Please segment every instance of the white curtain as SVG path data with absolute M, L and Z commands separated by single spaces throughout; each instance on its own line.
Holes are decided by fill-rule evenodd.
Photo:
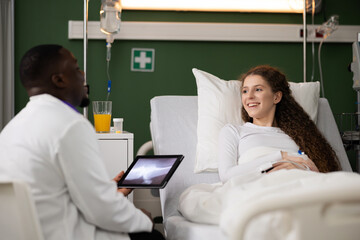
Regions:
M 14 115 L 14 0 L 0 0 L 0 132 Z

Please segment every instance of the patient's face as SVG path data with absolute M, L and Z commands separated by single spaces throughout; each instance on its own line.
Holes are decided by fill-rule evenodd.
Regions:
M 274 118 L 276 108 L 276 104 L 280 101 L 281 97 L 281 93 L 273 93 L 273 92 L 268 82 L 258 75 L 250 75 L 244 79 L 242 90 L 242 103 L 249 116 L 253 118 L 253 123 L 258 125 L 265 126 L 272 126 Z

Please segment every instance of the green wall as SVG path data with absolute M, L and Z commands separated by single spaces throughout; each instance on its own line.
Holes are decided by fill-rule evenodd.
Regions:
M 135 153 L 142 144 L 150 139 L 149 125 L 150 115 L 149 101 L 152 97 L 160 95 L 196 95 L 196 85 L 191 69 L 195 67 L 207 71 L 224 79 L 235 79 L 249 68 L 261 64 L 268 64 L 279 67 L 286 73 L 291 81 L 297 82 L 302 81 L 302 43 L 264 43 L 242 42 L 192 42 L 170 41 L 122 41 L 116 40 L 113 45 L 110 72 L 112 84 L 113 117 L 124 117 L 124 129 L 135 134 Z M 15 54 L 16 74 L 15 97 L 16 112 L 20 111 L 29 99 L 20 84 L 18 70 L 18 64 L 23 54 L 30 48 L 38 44 L 57 43 L 71 50 L 78 59 L 79 65 L 83 67 L 83 40 L 68 40 L 68 20 L 83 20 L 83 1 L 64 0 L 60 1 L 48 0 L 29 1 L 23 0 L 16 0 L 15 5 Z M 355 112 L 356 95 L 352 88 L 352 73 L 348 72 L 347 68 L 352 58 L 351 43 L 324 43 L 322 51 L 322 61 L 325 86 L 325 92 L 334 113 L 349 112 Z M 123 11 L 122 21 L 170 21 L 205 22 L 268 23 L 302 24 L 302 18 L 300 14 L 221 13 L 140 11 Z M 91 100 L 104 100 L 106 95 L 107 80 L 105 54 L 105 40 L 89 40 L 88 47 L 88 67 L 87 76 L 88 82 L 91 86 Z M 315 16 L 315 24 L 321 24 L 333 14 L 339 15 L 340 25 L 360 25 L 360 20 L 358 12 L 360 8 L 360 0 L 344 0 L 340 2 L 336 0 L 324 0 L 325 4 L 323 10 Z M 130 71 L 131 48 L 155 48 L 155 71 L 150 73 Z M 89 21 L 99 21 L 100 0 L 91 0 L 89 8 Z M 308 45 L 308 80 L 311 75 L 311 44 Z M 317 66 L 315 72 L 315 80 L 320 79 Z M 91 114 L 90 108 L 89 120 L 93 121 Z M 312 19 L 308 15 L 308 23 Z

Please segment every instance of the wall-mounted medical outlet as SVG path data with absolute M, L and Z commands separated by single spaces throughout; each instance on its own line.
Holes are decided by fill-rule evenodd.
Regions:
M 323 38 L 324 37 L 323 33 L 322 33 L 317 30 L 315 30 L 315 37 L 318 38 Z
M 307 32 L 307 37 L 316 38 L 322 38 L 324 37 L 323 33 L 320 32 L 316 29 L 308 29 Z M 304 33 L 303 29 L 300 29 L 300 38 L 303 38 L 303 31 Z

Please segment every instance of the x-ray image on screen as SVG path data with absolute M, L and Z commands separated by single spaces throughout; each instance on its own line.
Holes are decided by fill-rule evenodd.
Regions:
M 155 158 L 151 159 L 147 158 L 142 159 L 140 158 L 136 163 L 133 168 L 123 181 L 123 184 L 161 184 L 167 174 L 176 160 L 176 158 L 163 158 L 159 159 Z

